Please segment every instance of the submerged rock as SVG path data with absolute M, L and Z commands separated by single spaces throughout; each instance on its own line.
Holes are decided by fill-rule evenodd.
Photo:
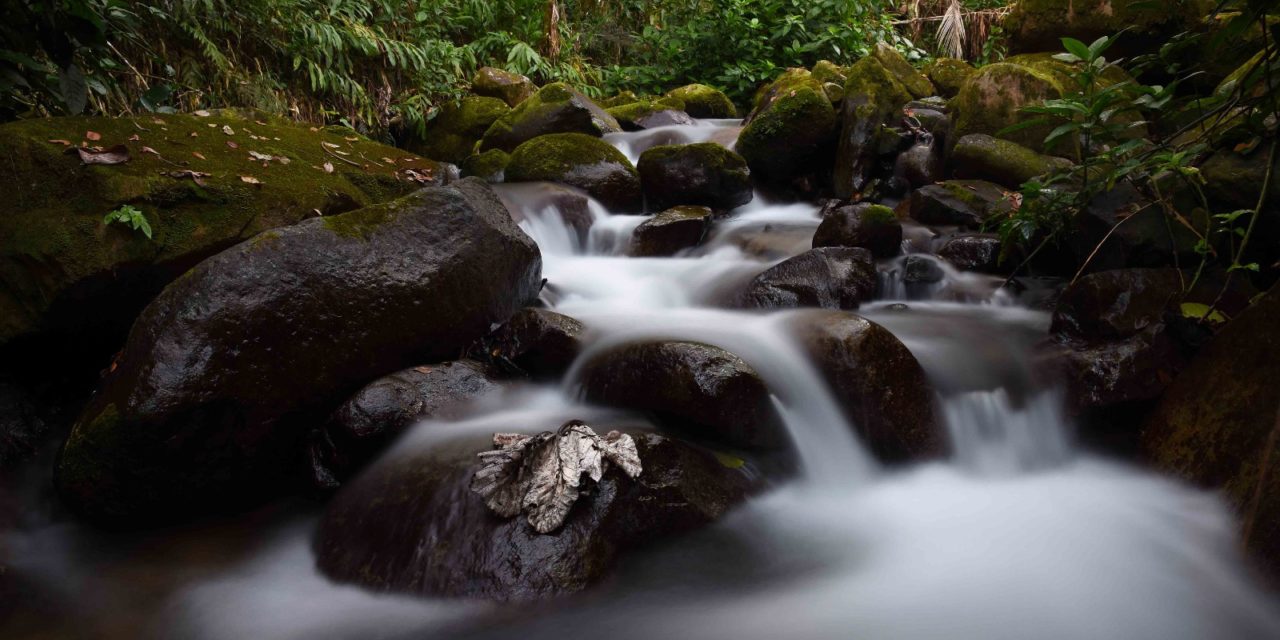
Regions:
M 320 522 L 314 545 L 318 567 L 330 578 L 379 590 L 438 596 L 478 598 L 505 601 L 525 601 L 581 591 L 608 575 L 620 555 L 634 548 L 706 526 L 746 499 L 754 487 L 745 470 L 723 465 L 715 455 L 687 443 L 653 434 L 634 434 L 643 469 L 635 480 L 612 466 L 588 494 L 580 497 L 563 526 L 550 534 L 537 534 L 524 518 L 500 519 L 488 510 L 483 499 L 470 488 L 480 446 L 409 453 L 380 463 L 336 496 Z
M 481 362 L 463 360 L 439 364 L 413 367 L 376 380 L 363 388 L 334 412 L 325 426 L 312 431 L 308 439 L 308 459 L 315 485 L 324 489 L 334 489 L 370 461 L 406 429 L 421 420 L 449 417 L 451 409 L 500 388 L 496 371 Z
M 492 67 L 482 67 L 472 81 L 472 92 L 480 96 L 486 96 L 500 99 L 513 108 L 517 106 L 537 91 L 536 85 L 527 77 Z
M 690 84 L 668 91 L 665 96 L 681 100 L 684 104 L 684 111 L 694 118 L 737 118 L 737 111 L 732 101 L 722 92 L 712 87 L 701 84 Z
M 325 415 L 344 394 L 381 375 L 418 363 L 448 359 L 535 297 L 541 280 L 538 248 L 518 229 L 501 203 L 483 182 L 467 178 L 453 187 L 424 189 L 391 203 L 264 233 L 203 262 L 172 284 L 143 311 L 111 373 L 75 425 L 58 459 L 55 481 L 66 503 L 86 516 L 130 525 L 241 504 L 270 495 L 296 455 L 304 427 Z
M 813 249 L 770 268 L 751 281 L 737 300 L 737 306 L 744 308 L 767 309 L 813 307 L 829 309 L 854 309 L 875 296 L 878 281 L 874 259 L 870 251 L 862 248 L 838 247 L 825 247 Z
M 688 206 L 680 206 L 659 213 L 643 223 L 634 230 L 630 252 L 635 257 L 672 256 L 682 250 L 700 245 L 710 228 L 713 212 L 708 207 Z
M 515 149 L 505 170 L 505 182 L 553 181 L 582 189 L 615 212 L 638 212 L 642 210 L 643 199 L 639 175 L 626 156 L 612 146 L 598 138 L 578 133 L 562 133 L 540 136 L 524 143 Z
M 903 236 L 902 225 L 892 210 L 881 205 L 862 203 L 839 206 L 823 212 L 823 219 L 814 236 L 813 247 L 860 247 L 869 250 L 874 257 L 881 259 L 892 257 L 900 253 Z
M 599 137 L 606 133 L 618 132 L 622 129 L 616 120 L 587 97 L 564 83 L 553 83 L 546 86 L 494 122 L 486 132 L 477 151 L 484 151 L 495 148 L 510 152 L 525 142 L 543 135 L 565 133 L 576 133 Z
M 661 145 L 649 148 L 641 155 L 637 167 L 650 210 L 661 210 L 680 205 L 699 205 L 721 210 L 728 210 L 750 202 L 753 196 L 750 170 L 742 157 L 718 144 L 708 142 L 683 145 Z

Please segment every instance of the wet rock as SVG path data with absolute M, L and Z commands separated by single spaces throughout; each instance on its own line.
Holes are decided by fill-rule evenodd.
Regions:
M 335 489 L 381 452 L 405 430 L 421 420 L 448 417 L 456 407 L 500 388 L 497 372 L 485 364 L 470 360 L 451 362 L 409 368 L 379 379 L 365 386 L 333 413 L 326 425 L 311 432 L 308 438 L 308 458 L 315 485 L 323 489 Z
M 833 186 L 835 195 L 842 199 L 850 199 L 867 189 L 877 166 L 877 137 L 883 127 L 893 125 L 900 121 L 902 107 L 913 98 L 912 92 L 896 74 L 888 68 L 875 56 L 865 56 L 849 69 L 840 115 L 841 125 L 834 167 Z
M 700 244 L 710 228 L 712 217 L 712 210 L 706 207 L 682 206 L 666 210 L 647 220 L 634 230 L 630 252 L 635 257 L 672 256 L 682 250 L 694 247 Z
M 757 180 L 783 185 L 825 167 L 830 157 L 832 135 L 837 126 L 836 115 L 820 84 L 809 77 L 797 79 L 786 77 L 777 81 L 767 89 L 758 108 L 751 113 L 738 138 L 735 149 L 747 162 Z
M 828 60 L 820 60 L 810 69 L 810 73 L 813 78 L 824 85 L 829 83 L 836 84 L 842 87 L 847 80 L 848 69 L 840 66 Z
M 952 98 L 958 94 L 965 80 L 975 73 L 976 69 L 968 63 L 962 60 L 946 58 L 938 58 L 924 67 L 924 73 L 937 89 L 939 95 L 945 98 Z
M 634 434 L 643 470 L 634 480 L 612 467 L 589 494 L 580 498 L 563 527 L 550 534 L 537 534 L 524 518 L 499 519 L 470 488 L 480 445 L 453 451 L 423 451 L 382 462 L 337 495 L 320 522 L 315 543 L 318 568 L 331 578 L 383 591 L 397 591 L 436 596 L 480 598 L 504 601 L 531 600 L 580 591 L 608 575 L 620 555 L 634 548 L 706 526 L 743 501 L 754 487 L 743 470 L 726 467 L 707 451 L 682 442 L 652 434 Z
M 859 247 L 869 250 L 874 257 L 882 259 L 896 256 L 901 250 L 903 233 L 901 224 L 892 210 L 881 205 L 861 203 L 835 207 L 823 212 L 823 219 L 813 238 L 813 247 Z
M 457 104 L 448 102 L 428 125 L 421 137 L 415 136 L 407 140 L 406 148 L 425 157 L 460 165 L 472 155 L 476 144 L 494 122 L 510 111 L 510 107 L 501 99 L 493 97 L 469 96 Z
M 665 96 L 681 100 L 684 104 L 684 111 L 694 118 L 737 118 L 737 111 L 732 101 L 722 92 L 710 86 L 699 84 L 690 84 L 667 92 Z
M 572 87 L 562 83 L 553 83 L 546 86 L 494 122 L 486 132 L 477 151 L 484 151 L 495 148 L 511 152 L 523 143 L 543 135 L 565 133 L 576 133 L 598 137 L 604 134 L 621 131 L 619 123 L 598 105 Z
M 896 161 L 894 174 L 902 179 L 911 188 L 917 188 L 933 184 L 942 177 L 942 161 L 934 144 L 916 144 L 898 156 Z
M 331 215 L 395 199 L 429 183 L 440 184 L 450 177 L 444 165 L 360 137 L 348 129 L 323 128 L 318 131 L 266 115 L 249 120 L 233 112 L 219 112 L 206 117 L 150 114 L 136 118 L 33 118 L 0 125 L 0 145 L 8 159 L 0 177 L 0 190 L 9 195 L 4 214 L 0 216 L 0 347 L 19 339 L 42 339 L 39 350 L 45 357 L 108 355 L 118 348 L 138 312 L 171 281 L 203 259 L 266 230 L 322 215 Z M 100 134 L 103 146 L 122 144 L 130 150 L 130 161 L 116 165 L 85 165 L 56 140 L 80 141 L 88 130 Z M 397 158 L 396 165 L 354 167 L 334 159 L 331 174 L 313 167 L 325 163 L 322 142 L 354 157 Z M 103 223 L 105 214 L 127 204 L 140 210 L 152 228 L 150 237 L 123 225 Z M 249 150 L 272 156 L 267 168 L 249 161 Z M 181 162 L 209 175 L 197 176 L 173 165 Z M 241 175 L 256 177 L 261 184 L 242 182 Z M 144 145 L 157 153 L 143 153 Z
M 541 308 L 525 308 L 514 315 L 501 327 L 485 341 L 488 356 L 505 364 L 513 365 L 522 372 L 538 379 L 555 379 L 562 375 L 576 359 L 582 348 L 581 338 L 586 329 L 582 323 L 571 317 Z
M 744 308 L 767 309 L 814 307 L 828 309 L 855 309 L 861 304 L 872 299 L 876 293 L 878 281 L 874 259 L 870 251 L 860 248 L 838 247 L 825 247 L 813 249 L 770 268 L 751 281 L 738 299 L 737 306 Z
M 986 233 L 969 233 L 958 235 L 945 242 L 938 252 L 938 256 L 962 271 L 971 271 L 995 274 L 1010 270 L 1002 267 L 1000 260 L 1001 242 L 998 235 Z
M 1280 412 L 1280 311 L 1280 292 L 1273 290 L 1222 329 L 1172 383 L 1141 430 L 1142 451 L 1158 468 L 1209 488 L 1219 490 L 1236 509 L 1243 524 L 1242 537 L 1247 548 L 1273 577 L 1280 577 L 1280 474 L 1276 474 L 1276 444 Z
M 940 282 L 945 278 L 945 273 L 935 260 L 926 256 L 914 255 L 905 258 L 903 262 L 904 276 L 904 281 L 910 284 L 930 284 Z
M 975 180 L 952 180 L 919 188 L 912 193 L 909 199 L 907 209 L 911 218 L 924 224 L 946 226 L 958 226 L 968 228 L 979 228 L 990 219 L 1007 214 L 1012 211 L 1012 206 L 1004 189 L 992 183 Z
M 550 181 L 581 188 L 614 212 L 639 212 L 644 207 L 639 175 L 628 159 L 617 149 L 598 138 L 578 133 L 562 133 L 540 136 L 522 144 L 513 152 L 505 172 L 505 182 Z
M 804 347 L 830 385 L 838 402 L 865 444 L 881 460 L 893 462 L 941 456 L 946 446 L 945 436 L 935 414 L 934 393 L 922 368 L 906 347 L 888 330 L 856 314 L 832 311 L 813 311 L 796 318 L 794 328 Z
M 588 401 L 645 412 L 662 425 L 705 439 L 744 449 L 783 449 L 788 442 L 785 430 L 773 408 L 766 385 L 755 370 L 739 357 L 722 349 L 699 342 L 638 342 L 616 348 L 593 358 L 584 368 L 581 379 Z
M 610 97 L 596 100 L 597 104 L 604 108 L 608 109 L 638 102 L 642 101 L 642 98 L 638 96 L 632 91 L 628 90 L 624 90 Z
M 1061 294 L 1050 331 L 1090 339 L 1109 339 L 1130 336 L 1163 324 L 1165 314 L 1173 310 L 1173 303 L 1180 298 L 1182 280 L 1178 272 L 1172 269 L 1126 269 L 1102 272 L 1085 276 Z
M 492 149 L 482 153 L 470 155 L 460 166 L 462 176 L 467 177 L 477 177 L 490 183 L 500 183 L 504 181 L 506 168 L 510 160 L 510 154 L 498 149 Z
M 1098 195 L 1073 220 L 1074 229 L 1065 239 L 1064 245 L 1070 258 L 1069 263 L 1057 267 L 1057 272 L 1064 276 L 1072 276 L 1088 259 L 1087 272 L 1097 272 L 1126 268 L 1155 268 L 1197 264 L 1200 257 L 1195 251 L 1199 237 L 1183 225 L 1170 220 L 1163 207 L 1127 183 L 1120 183 L 1112 190 Z M 1172 187 L 1166 195 L 1173 196 L 1177 191 Z
M 659 145 L 646 150 L 640 157 L 637 167 L 649 207 L 655 211 L 681 205 L 699 205 L 721 210 L 728 210 L 750 202 L 753 196 L 750 171 L 745 160 L 736 153 L 712 142 L 681 145 Z
M 452 187 L 423 189 L 392 203 L 305 222 L 263 234 L 204 261 L 167 288 L 139 317 L 115 366 L 74 427 L 58 459 L 55 481 L 66 503 L 88 517 L 133 525 L 242 504 L 271 494 L 295 457 L 304 428 L 325 415 L 340 398 L 370 380 L 413 364 L 450 358 L 536 296 L 541 279 L 538 248 L 518 229 L 499 200 L 482 181 L 466 179 Z
M 607 109 L 607 112 L 617 120 L 624 130 L 631 131 L 637 131 L 661 126 L 682 125 L 690 125 L 694 124 L 694 119 L 683 111 L 673 105 L 674 101 L 668 102 L 638 101 Z
M 518 224 L 525 222 L 527 212 L 554 208 L 565 225 L 574 231 L 580 244 L 585 246 L 595 219 L 591 211 L 590 198 L 577 188 L 551 182 L 521 183 L 506 184 L 495 190 Z
M 480 96 L 486 96 L 500 99 L 513 108 L 517 106 L 536 92 L 537 88 L 529 78 L 492 67 L 482 67 L 472 81 L 472 92 Z
M 911 94 L 913 99 L 925 99 L 937 95 L 937 91 L 929 79 L 914 68 L 898 50 L 883 42 L 878 42 L 872 49 L 869 56 L 875 59 L 901 83 Z
M 990 181 L 1012 190 L 1018 190 L 1023 183 L 1035 177 L 1044 175 L 1054 170 L 1068 168 L 1072 165 L 1069 160 L 1040 154 L 1016 143 L 981 134 L 972 134 L 960 139 L 955 146 L 949 159 L 955 177 Z

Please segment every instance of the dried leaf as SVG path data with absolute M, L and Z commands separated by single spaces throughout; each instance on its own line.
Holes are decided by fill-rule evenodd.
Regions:
M 189 137 L 198 137 L 198 132 L 192 131 L 189 135 Z
M 266 162 L 270 162 L 273 158 L 273 156 L 266 154 L 261 153 L 256 151 L 251 150 L 248 152 L 251 159 Z
M 138 134 L 134 134 L 128 138 L 128 141 L 140 141 L 140 137 Z
M 323 165 L 323 169 L 325 173 L 330 174 L 334 173 L 334 165 L 330 162 L 326 161 Z
M 345 137 L 344 139 L 349 142 L 354 142 L 359 140 L 360 139 L 356 136 L 348 136 L 350 137 Z
M 91 141 L 97 141 L 101 140 L 101 134 L 91 130 L 85 132 L 85 138 Z
M 209 111 L 201 109 L 203 110 L 198 110 L 194 112 L 194 116 L 195 115 L 199 117 L 208 117 L 211 115 Z
M 129 162 L 131 158 L 128 148 L 121 144 L 102 150 L 78 147 L 67 150 L 63 153 L 74 153 L 78 155 L 82 163 L 88 165 L 116 165 Z
M 227 135 L 234 135 L 235 131 L 228 125 L 224 125 L 222 128 L 222 132 Z
M 241 181 L 250 184 L 256 185 L 260 185 L 263 183 L 255 177 L 246 175 L 239 176 Z
M 193 180 L 197 185 L 204 186 L 206 185 L 204 178 L 210 177 L 211 174 L 204 172 L 189 170 L 183 170 L 179 171 L 174 171 L 163 174 L 176 179 L 182 179 L 189 178 Z
M 69 146 L 73 143 L 67 140 L 57 139 L 51 139 L 47 141 L 52 144 L 59 144 L 63 146 Z
M 394 159 L 386 157 L 382 157 L 383 162 L 390 164 L 395 164 L 396 161 Z
M 232 149 L 237 149 L 239 146 L 236 142 L 228 140 L 229 141 L 226 141 L 227 146 Z
M 160 155 L 156 150 L 152 148 L 147 146 L 142 146 L 141 151 L 145 154 L 150 154 L 155 155 L 159 157 Z
M 206 160 L 206 158 L 202 153 L 198 152 L 192 152 L 192 155 L 197 158 L 202 160 Z

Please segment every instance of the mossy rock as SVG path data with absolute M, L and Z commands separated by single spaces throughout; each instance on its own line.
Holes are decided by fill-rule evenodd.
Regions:
M 875 165 L 878 141 L 885 126 L 899 121 L 902 107 L 912 99 L 912 92 L 876 56 L 866 56 L 850 68 L 842 102 L 841 125 L 833 177 L 833 188 L 838 198 L 847 199 L 863 191 L 868 183 Z
M 810 78 L 808 83 L 798 83 L 765 99 L 743 128 L 736 143 L 736 150 L 747 162 L 757 179 L 769 182 L 782 183 L 828 166 L 834 133 L 837 125 L 836 113 L 821 87 Z
M 596 101 L 600 106 L 606 109 L 617 107 L 641 101 L 643 99 L 630 90 L 626 90 L 620 92 L 616 95 L 601 99 Z
M 0 146 L 6 150 L 0 186 L 10 199 L 0 218 L 0 345 L 42 332 L 108 341 L 114 347 L 138 311 L 164 286 L 200 260 L 267 229 L 391 200 L 423 185 L 416 180 L 443 183 L 449 172 L 440 164 L 354 135 L 272 119 L 246 120 L 234 114 L 220 113 L 204 117 L 189 115 L 154 115 L 124 118 L 82 117 L 32 119 L 0 125 Z M 127 147 L 130 161 L 116 165 L 84 165 L 63 143 Z M 152 239 L 119 224 L 103 224 L 104 216 L 125 204 L 141 210 L 152 228 Z M 250 151 L 274 158 L 266 163 L 249 157 Z M 201 172 L 197 180 L 185 171 Z M 88 141 L 89 131 L 101 139 Z
M 421 139 L 413 139 L 405 146 L 419 155 L 459 165 L 471 155 L 475 146 L 492 124 L 511 110 L 502 99 L 479 96 L 470 96 L 462 99 L 460 103 L 446 105 L 439 114 L 427 127 Z
M 693 119 L 673 104 L 684 104 L 677 100 L 668 100 L 664 102 L 644 100 L 617 107 L 610 108 L 606 111 L 617 120 L 624 130 L 637 131 L 658 126 L 679 125 L 690 125 L 694 123 Z
M 848 69 L 840 66 L 828 60 L 820 60 L 811 68 L 810 73 L 813 78 L 819 82 L 824 83 L 834 83 L 842 85 L 847 81 L 847 77 Z
M 1045 100 L 1062 98 L 1067 89 L 1055 72 L 1012 63 L 996 63 L 981 68 L 964 83 L 960 92 L 951 104 L 955 112 L 954 139 L 959 139 L 972 134 L 985 134 L 1009 140 L 1039 152 L 1045 152 L 1044 140 L 1057 125 L 1051 122 L 1032 126 L 1017 131 L 1001 133 L 1004 129 L 1039 117 L 1020 111 L 1025 107 L 1041 105 Z
M 939 58 L 924 67 L 925 74 L 937 89 L 939 95 L 946 98 L 952 98 L 958 94 L 965 80 L 975 73 L 976 69 L 968 63 L 962 60 L 946 58 Z
M 1016 53 L 1062 50 L 1061 37 L 1071 37 L 1089 43 L 1101 37 L 1127 31 L 1109 53 L 1113 55 L 1131 55 L 1138 52 L 1153 51 L 1177 33 L 1198 28 L 1215 4 L 1216 0 L 1165 0 L 1161 2 L 1129 2 L 1121 0 L 1019 0 L 1001 24 L 1008 36 L 1010 51 Z
M 554 83 L 546 86 L 494 122 L 485 133 L 478 150 L 500 149 L 510 152 L 523 143 L 539 136 L 558 133 L 580 133 L 599 137 L 605 134 L 622 131 L 619 123 L 602 108 L 580 92 L 564 83 Z
M 482 67 L 472 81 L 472 90 L 476 95 L 497 98 L 502 100 L 511 107 L 515 107 L 534 94 L 537 90 L 536 85 L 527 77 L 492 67 Z
M 505 180 L 505 170 L 510 161 L 510 154 L 498 149 L 493 149 L 479 154 L 471 155 L 461 166 L 462 176 L 475 176 L 491 183 L 499 183 Z
M 641 183 L 636 169 L 620 151 L 598 138 L 578 133 L 565 133 L 540 136 L 522 144 L 512 153 L 504 175 L 507 182 L 550 181 L 581 188 L 612 210 L 619 212 L 639 212 L 642 208 Z
M 750 121 L 759 112 L 765 109 L 780 96 L 786 95 L 801 87 L 807 87 L 824 94 L 823 83 L 814 78 L 809 70 L 801 68 L 789 68 L 769 83 L 760 87 L 753 96 L 752 111 L 747 115 L 746 122 Z
M 646 150 L 639 159 L 638 169 L 649 207 L 653 209 L 664 209 L 681 205 L 702 205 L 725 211 L 750 202 L 753 196 L 750 170 L 745 160 L 738 154 L 715 143 L 706 142 L 680 145 L 659 145 Z
M 684 105 L 682 109 L 692 117 L 697 118 L 737 118 L 737 110 L 732 101 L 721 91 L 713 87 L 702 84 L 690 84 L 668 91 L 665 96 L 683 101 Z
M 914 98 L 920 99 L 936 95 L 937 91 L 930 80 L 918 71 L 894 48 L 883 43 L 877 43 L 870 55 L 882 64 L 897 80 L 905 86 Z
M 1017 189 L 1026 181 L 1054 170 L 1071 166 L 1071 162 L 1063 158 L 1043 155 L 1016 143 L 983 134 L 973 134 L 959 140 L 949 158 L 955 177 L 990 181 L 1011 189 Z

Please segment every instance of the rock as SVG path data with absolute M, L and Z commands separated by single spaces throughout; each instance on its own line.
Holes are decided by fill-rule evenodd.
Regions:
M 685 106 L 683 110 L 689 115 L 695 118 L 737 118 L 737 111 L 732 101 L 722 92 L 710 86 L 699 84 L 690 84 L 667 92 L 665 96 L 678 99 L 684 102 Z
M 608 98 L 601 99 L 596 101 L 603 108 L 608 109 L 642 101 L 642 99 L 633 92 L 629 90 L 624 90 L 615 95 Z
M 812 77 L 817 81 L 825 85 L 831 83 L 837 84 L 842 88 L 847 80 L 847 69 L 839 66 L 828 60 L 820 60 L 814 65 L 810 71 Z
M 637 131 L 661 126 L 682 125 L 694 125 L 694 119 L 681 110 L 660 102 L 639 101 L 607 109 L 607 112 L 617 120 L 624 130 L 631 131 Z
M 655 341 L 635 343 L 615 348 L 592 358 L 584 367 L 581 378 L 587 401 L 644 412 L 654 418 L 658 424 L 704 439 L 713 440 L 735 448 L 777 450 L 787 448 L 789 439 L 773 407 L 766 384 L 752 367 L 739 357 L 720 348 L 695 342 Z
M 1072 163 L 1068 159 L 1043 155 L 1016 143 L 982 134 L 973 134 L 961 138 L 956 144 L 950 157 L 954 177 L 989 181 L 1012 190 L 1019 190 L 1022 184 L 1033 178 L 1044 175 L 1052 171 L 1071 167 Z
M 1275 473 L 1277 437 L 1280 411 L 1280 329 L 1280 292 L 1274 289 L 1221 330 L 1172 383 L 1142 428 L 1141 442 L 1144 455 L 1160 469 L 1221 492 L 1240 514 L 1244 545 L 1273 577 L 1280 576 L 1280 474 Z
M 637 212 L 643 210 L 643 199 L 639 175 L 628 159 L 618 150 L 601 139 L 578 133 L 564 133 L 540 136 L 522 144 L 513 152 L 505 172 L 505 182 L 551 181 L 581 188 L 614 212 Z
M 1182 282 L 1178 272 L 1172 269 L 1124 269 L 1085 275 L 1061 294 L 1054 315 L 1051 332 L 1086 339 L 1110 339 L 1128 337 L 1164 323 L 1164 315 L 1173 310 L 1173 303 L 1180 297 Z
M 810 307 L 829 309 L 855 309 L 861 304 L 872 299 L 876 293 L 878 280 L 875 264 L 871 252 L 861 248 L 837 247 L 824 247 L 813 249 L 781 263 L 763 272 L 750 282 L 737 301 L 737 306 L 744 308 L 767 309 Z
M 924 73 L 937 89 L 939 95 L 945 98 L 955 97 L 959 92 L 964 82 L 977 71 L 973 66 L 962 60 L 946 58 L 938 58 L 924 67 Z
M 34 453 L 48 427 L 26 391 L 17 385 L 6 381 L 0 381 L 0 470 L 5 470 L 14 462 Z
M 901 251 L 903 233 L 901 224 L 892 210 L 881 205 L 861 203 L 836 207 L 823 212 L 823 219 L 814 236 L 813 247 L 859 247 L 869 250 L 875 258 L 883 259 L 895 256 Z
M 1092 255 L 1085 272 L 1095 272 L 1126 268 L 1154 268 L 1198 264 L 1200 257 L 1195 250 L 1199 237 L 1183 225 L 1170 220 L 1163 207 L 1127 183 L 1121 182 L 1114 189 L 1098 195 L 1072 221 L 1073 227 L 1064 239 L 1063 245 L 1071 259 L 1056 270 L 1063 276 L 1072 276 Z M 1167 197 L 1176 196 L 1179 184 L 1168 186 Z M 1195 225 L 1203 229 L 1203 221 Z
M 797 317 L 793 327 L 802 344 L 828 382 L 851 424 L 871 451 L 883 461 L 896 462 L 941 456 L 946 450 L 946 439 L 934 409 L 934 393 L 924 371 L 908 349 L 888 330 L 856 314 L 836 311 L 812 311 Z
M 909 285 L 924 284 L 933 284 L 944 281 L 945 272 L 935 259 L 921 255 L 909 255 L 903 261 L 903 282 Z
M 973 271 L 994 274 L 1009 271 L 1002 268 L 1000 260 L 1001 242 L 998 235 L 990 233 L 967 233 L 955 236 L 944 243 L 937 252 L 938 256 L 962 271 Z
M 936 146 L 931 143 L 915 145 L 898 156 L 895 165 L 894 175 L 900 178 L 911 188 L 917 188 L 936 183 L 942 176 L 942 163 Z
M 634 230 L 630 252 L 635 257 L 672 256 L 682 250 L 699 245 L 705 237 L 711 226 L 712 210 L 706 207 L 692 206 L 679 206 L 659 213 L 643 223 Z
M 510 154 L 498 149 L 492 149 L 482 153 L 471 155 L 461 164 L 461 172 L 463 176 L 470 177 L 474 176 L 491 183 L 499 183 L 504 182 L 506 166 L 510 163 Z
M 324 426 L 313 430 L 308 436 L 308 456 L 315 485 L 323 489 L 335 489 L 381 452 L 403 432 L 421 420 L 448 417 L 456 407 L 500 388 L 496 372 L 485 364 L 470 360 L 451 362 L 409 368 L 378 379 L 364 387 L 335 411 Z
M 728 210 L 750 202 L 753 196 L 750 170 L 741 156 L 715 143 L 706 142 L 683 145 L 661 145 L 649 148 L 641 155 L 637 166 L 648 204 L 651 209 L 660 210 L 680 205 L 699 205 L 721 210 Z
M 834 194 L 840 199 L 852 199 L 867 189 L 876 168 L 877 158 L 876 139 L 882 128 L 896 124 L 901 120 L 901 108 L 914 97 L 903 82 L 876 57 L 867 55 L 849 69 L 841 111 L 841 126 L 834 168 Z
M 512 108 L 516 107 L 528 98 L 535 94 L 537 87 L 529 78 L 492 67 L 482 67 L 472 81 L 472 92 L 478 95 L 501 99 Z
M 117 350 L 135 316 L 166 284 L 203 259 L 263 231 L 320 215 L 330 215 L 395 199 L 428 183 L 444 183 L 450 176 L 445 166 L 357 136 L 348 129 L 324 128 L 317 131 L 275 118 L 257 121 L 222 112 L 207 117 L 150 114 L 135 118 L 34 118 L 0 125 L 0 143 L 7 159 L 0 183 L 9 200 L 0 218 L 0 347 L 20 338 L 44 340 L 47 346 L 37 349 L 52 358 L 56 352 L 109 354 Z M 85 165 L 57 141 L 65 139 L 77 145 L 89 130 L 101 135 L 102 146 L 125 145 L 130 161 L 115 165 Z M 151 227 L 151 238 L 120 224 L 105 224 L 104 216 L 125 204 L 140 209 Z M 353 167 L 326 154 L 323 142 L 357 158 L 396 158 L 396 165 Z M 249 150 L 273 157 L 270 161 L 250 161 Z M 316 169 L 330 161 L 332 173 Z M 256 179 L 257 185 L 240 179 L 240 175 Z
M 563 133 L 577 133 L 597 137 L 609 133 L 621 131 L 621 127 L 616 120 L 587 97 L 564 83 L 553 83 L 546 86 L 494 122 L 485 133 L 477 151 L 484 151 L 497 148 L 511 153 L 523 143 L 543 135 Z
M 410 139 L 405 146 L 415 153 L 438 160 L 460 165 L 472 155 L 476 144 L 494 122 L 509 112 L 510 108 L 502 99 L 491 97 L 468 96 L 456 104 L 446 104 L 437 117 L 428 124 L 425 132 L 420 138 L 416 136 Z
M 448 359 L 538 295 L 541 259 L 534 243 L 518 229 L 501 203 L 483 182 L 469 178 L 452 187 L 423 189 L 394 202 L 267 232 L 202 262 L 172 284 L 143 311 L 111 373 L 74 426 L 57 462 L 55 481 L 67 505 L 96 520 L 133 525 L 246 503 L 270 495 L 296 455 L 304 427 L 327 414 L 338 398 L 374 378 L 416 363 Z
M 1061 37 L 1072 37 L 1089 44 L 1101 37 L 1126 32 L 1108 53 L 1108 57 L 1128 56 L 1143 52 L 1154 52 L 1176 34 L 1197 29 L 1216 3 L 1211 0 L 1171 0 L 1157 4 L 1114 2 L 1110 0 L 1020 0 L 1001 23 L 1008 36 L 1010 52 L 1018 53 L 1062 50 Z
M 524 518 L 501 519 L 492 514 L 470 486 L 480 445 L 454 452 L 421 451 L 383 462 L 338 494 L 324 513 L 314 544 L 318 568 L 333 580 L 354 583 L 380 591 L 400 591 L 433 596 L 479 598 L 504 601 L 532 600 L 580 591 L 608 575 L 620 555 L 632 549 L 708 525 L 745 499 L 755 487 L 745 471 L 724 465 L 711 453 L 680 441 L 652 434 L 635 434 L 635 441 L 643 469 L 634 481 L 612 466 L 589 494 L 580 498 L 563 527 L 550 534 L 537 534 Z
M 922 99 L 937 95 L 936 89 L 929 79 L 915 69 L 897 50 L 883 42 L 879 42 L 873 47 L 869 57 L 874 58 L 904 86 L 911 94 L 913 98 Z
M 1012 206 L 1003 189 L 992 183 L 974 180 L 952 180 L 919 188 L 912 192 L 908 201 L 908 210 L 911 218 L 923 224 L 980 228 L 987 220 L 1006 215 L 1012 211 Z
M 1218 204 L 1221 211 L 1247 209 L 1252 210 L 1257 207 L 1267 171 L 1268 157 L 1266 145 L 1260 145 L 1250 153 L 1242 154 L 1223 149 L 1216 152 L 1200 167 L 1205 181 L 1204 189 L 1210 202 Z M 1280 259 L 1280 167 L 1272 171 L 1273 175 L 1264 205 L 1259 214 L 1243 263 L 1257 262 L 1263 270 L 1271 270 L 1274 274 L 1275 265 Z
M 1066 88 L 1055 74 L 1030 67 L 1007 62 L 985 65 L 966 80 L 952 103 L 955 111 L 953 136 L 958 140 L 973 134 L 983 134 L 1000 137 L 1038 152 L 1046 152 L 1044 140 L 1057 125 L 1051 122 L 1031 126 L 1016 131 L 1001 133 L 1004 129 L 1041 117 L 1021 111 L 1026 107 L 1039 106 L 1046 100 L 1062 98 Z M 1069 148 L 1064 146 L 1059 152 L 1065 152 Z
M 762 105 L 753 112 L 739 135 L 735 149 L 746 160 L 756 180 L 783 185 L 794 179 L 816 171 L 825 166 L 831 150 L 831 139 L 837 125 L 835 113 L 820 84 L 810 79 L 793 82 L 785 78 L 775 82 L 762 100 Z
M 514 367 L 535 379 L 554 379 L 560 377 L 576 360 L 582 348 L 581 339 L 586 330 L 582 323 L 571 317 L 541 308 L 525 308 L 514 315 L 501 327 L 486 339 L 486 354 L 495 360 Z

